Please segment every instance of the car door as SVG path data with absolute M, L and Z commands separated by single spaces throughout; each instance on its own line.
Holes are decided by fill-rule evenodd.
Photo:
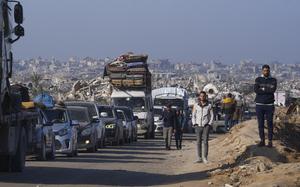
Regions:
M 78 126 L 74 126 L 72 125 L 72 121 L 70 116 L 71 116 L 68 110 L 66 108 L 66 116 L 69 127 L 71 131 L 71 137 L 70 139 L 72 143 L 72 149 L 75 150 L 77 149 L 78 132 Z

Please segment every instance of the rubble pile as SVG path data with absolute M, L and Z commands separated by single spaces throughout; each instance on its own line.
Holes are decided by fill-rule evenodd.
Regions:
M 256 145 L 259 139 L 256 120 L 250 120 L 233 127 L 229 134 L 220 139 L 212 140 L 212 147 L 218 150 L 218 155 L 223 155 L 218 157 L 218 167 L 210 172 L 211 177 L 219 181 L 213 183 L 228 183 L 233 186 L 263 186 L 264 183 L 269 184 L 278 184 L 280 187 L 282 183 L 287 186 L 296 186 L 300 184 L 300 154 L 299 150 L 290 147 L 280 139 L 274 141 L 274 148 L 262 147 L 257 147 Z M 285 133 L 290 133 L 290 136 L 294 136 L 294 129 L 285 128 Z M 297 139 L 289 139 L 289 145 L 291 144 L 291 141 L 299 142 L 299 138 Z M 289 176 L 283 176 L 282 173 L 289 173 Z
M 72 87 L 72 90 L 67 94 L 66 95 L 64 99 L 67 100 L 85 100 L 96 101 L 107 104 L 110 102 L 109 97 L 111 93 L 111 88 L 110 84 L 107 80 L 100 77 L 97 78 L 90 81 L 89 82 L 80 80 L 75 82 Z
M 289 108 L 282 108 L 278 109 L 276 113 L 275 130 L 275 137 L 279 139 L 287 146 L 297 150 L 298 151 L 300 151 L 300 102 L 298 101 L 299 102 L 292 103 Z

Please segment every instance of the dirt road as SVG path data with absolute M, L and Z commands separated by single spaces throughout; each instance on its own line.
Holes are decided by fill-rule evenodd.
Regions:
M 69 186 L 78 185 L 82 186 L 93 185 L 104 185 L 131 186 L 168 185 L 172 184 L 175 185 L 179 183 L 184 182 L 203 179 L 207 177 L 207 173 L 202 171 L 190 173 L 179 173 L 186 163 L 191 162 L 190 158 L 184 158 L 184 153 L 192 150 L 195 145 L 191 142 L 195 139 L 195 135 L 186 135 L 184 139 L 184 145 L 182 150 L 174 150 L 175 146 L 171 151 L 164 150 L 164 145 L 161 139 L 149 140 L 139 139 L 137 143 L 116 147 L 109 146 L 100 150 L 96 153 L 87 153 L 81 152 L 78 157 L 69 158 L 62 155 L 57 157 L 55 161 L 49 161 L 43 162 L 32 160 L 27 163 L 27 167 L 23 173 L 0 173 L 0 186 L 32 186 L 65 185 Z M 211 139 L 221 135 L 212 135 Z
M 138 143 L 116 147 L 107 147 L 93 154 L 81 152 L 78 157 L 70 158 L 64 156 L 60 156 L 54 161 L 47 162 L 31 161 L 27 162 L 27 169 L 22 173 L 0 173 L 0 186 L 74 186 L 146 186 L 214 186 L 219 187 L 229 183 L 232 186 L 296 186 L 300 186 L 300 153 L 292 148 L 286 146 L 286 144 L 280 140 L 274 140 L 274 148 L 260 147 L 256 146 L 258 138 L 257 124 L 255 120 L 251 120 L 236 126 L 227 134 L 214 134 L 210 137 L 209 147 L 209 164 L 197 163 L 199 164 L 192 163 L 195 159 L 195 135 L 185 135 L 183 146 L 183 150 L 174 150 L 168 151 L 164 149 L 164 144 L 162 139 L 149 140 L 139 139 Z

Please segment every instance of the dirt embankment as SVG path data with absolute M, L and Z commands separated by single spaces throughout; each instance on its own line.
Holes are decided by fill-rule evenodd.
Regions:
M 210 141 L 210 150 L 209 157 L 210 163 L 207 165 L 187 164 L 183 169 L 183 171 L 205 171 L 209 174 L 209 178 L 201 181 L 201 183 L 194 182 L 187 184 L 183 184 L 183 186 L 205 185 L 208 186 L 225 186 L 225 184 L 233 186 L 300 186 L 300 153 L 294 148 L 295 142 L 295 137 L 290 137 L 282 139 L 278 139 L 282 134 L 286 134 L 295 128 L 291 126 L 276 126 L 277 129 L 273 148 L 263 147 L 257 147 L 256 145 L 259 139 L 257 124 L 256 120 L 250 120 L 236 126 L 227 134 L 214 140 Z M 187 152 L 185 155 L 191 160 L 195 158 L 193 154 Z

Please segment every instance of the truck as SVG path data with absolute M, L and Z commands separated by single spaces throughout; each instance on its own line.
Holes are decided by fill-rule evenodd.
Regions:
M 166 105 L 171 104 L 173 109 L 174 108 L 180 110 L 182 110 L 184 115 L 184 120 L 186 124 L 187 122 L 188 112 L 188 104 L 189 98 L 187 90 L 183 88 L 173 87 L 165 87 L 161 88 L 155 89 L 152 92 L 152 97 L 154 105 L 154 107 L 155 115 L 154 113 L 155 133 L 157 133 L 162 134 L 163 124 L 161 117 L 163 111 L 163 107 L 168 106 Z
M 147 60 L 149 55 L 138 55 L 131 53 L 126 54 L 122 55 L 106 65 L 104 72 L 104 76 L 109 78 L 110 83 L 112 87 L 111 98 L 111 104 L 117 106 L 125 106 L 130 107 L 133 111 L 137 119 L 138 135 L 143 135 L 145 139 L 151 138 L 155 138 L 154 127 L 154 115 L 152 97 L 151 92 L 152 88 L 151 73 L 148 68 Z
M 21 25 L 23 22 L 23 8 L 19 1 L 0 0 L 1 7 L 0 10 L 0 40 L 1 44 L 0 55 L 0 97 L 0 171 L 20 172 L 24 169 L 25 165 L 26 152 L 33 143 L 33 126 L 38 123 L 38 114 L 36 110 L 24 109 L 21 107 L 23 103 L 29 99 L 27 94 L 24 94 L 24 89 L 11 89 L 10 79 L 12 76 L 13 58 L 13 54 L 10 46 L 24 35 L 24 29 Z M 14 15 L 14 20 L 17 26 L 13 27 L 11 15 Z M 14 10 L 10 7 L 14 5 Z

